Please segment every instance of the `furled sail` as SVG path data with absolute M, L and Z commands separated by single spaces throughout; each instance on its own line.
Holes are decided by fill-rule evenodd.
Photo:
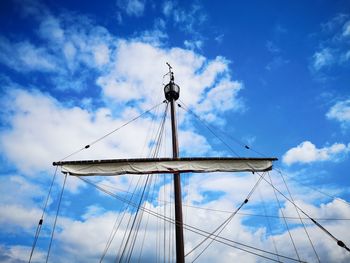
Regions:
M 247 171 L 252 172 L 267 171 L 272 169 L 272 162 L 278 159 L 274 158 L 212 158 L 164 158 L 142 159 L 120 159 L 98 160 L 66 161 L 58 162 L 54 162 L 53 165 L 61 167 L 61 171 L 68 174 L 78 176 L 103 175 L 139 174 L 179 173 L 194 172 L 194 173 L 219 172 L 240 172 Z

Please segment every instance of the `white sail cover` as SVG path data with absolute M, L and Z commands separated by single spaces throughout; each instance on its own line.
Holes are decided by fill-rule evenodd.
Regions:
M 215 172 L 239 172 L 248 171 L 252 172 L 267 171 L 272 169 L 272 162 L 278 159 L 274 158 L 175 158 L 159 158 L 155 159 L 125 159 L 103 160 L 81 161 L 69 161 L 52 163 L 55 165 L 61 166 L 61 171 L 68 174 L 78 176 L 103 175 L 139 174 L 179 173 L 192 172 L 198 173 Z

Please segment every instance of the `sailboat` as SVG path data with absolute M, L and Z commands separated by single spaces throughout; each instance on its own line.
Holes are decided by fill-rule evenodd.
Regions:
M 121 159 L 75 160 L 62 160 L 53 163 L 65 176 L 61 194 L 62 197 L 67 176 L 74 176 L 113 196 L 114 194 L 86 179 L 92 176 L 100 176 L 139 175 L 146 177 L 145 184 L 138 202 L 116 195 L 114 197 L 136 208 L 136 210 L 129 228 L 129 234 L 124 235 L 116 260 L 117 262 L 132 261 L 132 254 L 142 218 L 138 213 L 143 212 L 162 220 L 173 226 L 175 234 L 174 258 L 169 250 L 168 259 L 163 261 L 182 263 L 186 262 L 186 257 L 196 249 L 201 248 L 201 252 L 191 261 L 194 262 L 214 242 L 227 245 L 254 255 L 263 259 L 278 262 L 305 262 L 297 253 L 297 257 L 289 256 L 233 241 L 220 235 L 223 230 L 242 207 L 248 203 L 251 196 L 261 181 L 270 184 L 274 191 L 284 195 L 264 176 L 267 172 L 272 170 L 274 161 L 279 159 L 272 157 L 179 157 L 179 149 L 176 112 L 177 106 L 182 107 L 176 103 L 180 96 L 180 88 L 175 82 L 174 74 L 171 65 L 167 62 L 169 79 L 169 83 L 164 86 L 165 104 L 170 107 L 172 154 L 172 157 L 137 158 Z M 258 180 L 238 207 L 219 226 L 213 226 L 212 231 L 206 231 L 197 226 L 192 226 L 184 223 L 183 216 L 181 181 L 181 175 L 187 173 L 207 173 L 222 172 L 228 173 L 245 172 L 257 174 Z M 143 206 L 146 186 L 153 176 L 160 175 L 173 175 L 174 217 L 159 213 Z M 302 214 L 329 236 L 343 249 L 350 251 L 346 244 L 337 238 L 313 218 L 309 216 L 306 212 L 294 203 L 292 197 L 284 196 L 288 201 L 292 202 L 299 214 Z M 203 239 L 189 251 L 185 250 L 184 230 L 200 235 Z M 43 215 L 39 221 L 29 261 L 30 263 L 43 221 Z M 104 260 L 107 251 L 115 235 L 116 230 L 110 237 L 100 263 Z M 48 262 L 49 258 L 54 228 L 46 260 Z M 54 225 L 55 229 L 61 199 L 60 199 Z M 81 150 L 90 148 L 91 144 L 87 144 Z M 322 261 L 317 256 L 318 262 Z M 250 147 L 245 145 L 246 149 Z

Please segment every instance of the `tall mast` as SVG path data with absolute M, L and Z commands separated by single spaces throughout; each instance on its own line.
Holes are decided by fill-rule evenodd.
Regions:
M 181 183 L 180 173 L 175 173 L 173 178 L 174 182 L 175 208 L 175 223 L 176 235 L 176 263 L 184 263 L 184 246 L 183 227 L 182 206 Z M 172 141 L 173 155 L 174 160 L 179 157 L 179 150 L 177 134 L 177 128 L 176 113 L 175 102 L 179 97 L 180 88 L 174 81 L 174 75 L 172 71 L 172 68 L 169 63 L 165 63 L 169 66 L 170 82 L 164 87 L 164 91 L 166 99 L 170 102 L 171 118 Z

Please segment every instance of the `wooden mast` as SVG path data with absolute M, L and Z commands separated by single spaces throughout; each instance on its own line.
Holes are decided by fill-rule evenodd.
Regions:
M 175 212 L 176 248 L 176 263 L 184 263 L 184 247 L 183 226 L 182 205 L 181 182 L 180 173 L 174 173 L 174 185 L 175 207 Z M 165 87 L 164 90 L 166 99 L 170 102 L 171 118 L 172 141 L 173 155 L 174 160 L 179 157 L 179 150 L 177 132 L 177 126 L 176 115 L 175 102 L 179 97 L 179 87 L 174 81 L 174 76 L 172 71 L 172 67 L 167 63 L 168 67 L 169 67 L 170 81 Z

